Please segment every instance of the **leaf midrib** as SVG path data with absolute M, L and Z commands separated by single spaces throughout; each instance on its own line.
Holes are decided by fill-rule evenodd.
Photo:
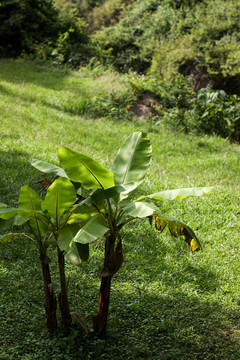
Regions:
M 73 153 L 72 152 L 73 157 L 77 159 L 90 173 L 96 180 L 98 182 L 102 189 L 104 189 L 104 188 L 100 181 L 89 168 L 89 167 L 78 158 L 77 155 L 76 155 Z
M 131 159 L 129 163 L 128 164 L 127 168 L 125 172 L 125 175 L 124 175 L 122 184 L 126 183 L 125 182 L 125 180 L 127 176 L 128 170 L 129 172 L 130 164 L 132 163 L 133 155 L 134 155 L 137 144 L 137 142 L 139 138 L 140 134 L 139 134 L 136 140 L 134 150 L 132 153 Z

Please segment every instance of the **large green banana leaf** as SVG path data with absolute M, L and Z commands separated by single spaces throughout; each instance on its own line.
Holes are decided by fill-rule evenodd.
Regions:
M 115 176 L 116 185 L 124 184 L 123 185 L 131 184 L 136 186 L 141 183 L 150 164 L 152 151 L 150 141 L 145 133 L 141 132 L 134 132 L 125 142 L 121 147 L 118 152 L 116 156 L 112 165 L 111 169 Z
M 65 172 L 62 168 L 52 164 L 42 161 L 35 159 L 33 159 L 31 163 L 31 165 L 40 171 L 44 173 L 52 173 L 56 175 L 56 176 L 68 178 L 66 173 Z
M 42 203 L 42 209 L 48 211 L 49 215 L 58 221 L 65 211 L 68 210 L 71 205 L 75 202 L 76 198 L 76 191 L 72 183 L 68 179 L 64 178 L 57 178 L 48 189 L 45 199 Z
M 4 231 L 13 226 L 19 226 L 23 225 L 26 221 L 26 219 L 25 218 L 20 216 L 21 215 L 16 215 L 7 220 L 0 219 L 0 230 Z
M 136 201 L 140 201 L 147 198 L 157 200 L 168 200 L 183 199 L 187 197 L 194 196 L 201 196 L 205 194 L 210 193 L 213 189 L 213 187 L 198 187 L 194 188 L 185 188 L 179 189 L 167 190 L 148 195 L 144 195 L 138 198 Z
M 120 193 L 123 193 L 127 191 L 128 189 L 128 188 L 121 185 L 118 185 L 104 190 L 100 189 L 96 190 L 90 197 L 90 199 L 89 199 L 91 203 L 97 203 L 107 199 L 113 198 L 113 199 L 117 197 Z
M 9 207 L 9 208 L 0 209 L 0 219 L 7 220 L 8 220 L 16 216 L 17 215 L 19 215 L 25 219 L 25 221 L 27 221 L 31 218 L 43 215 L 43 211 L 32 210 L 19 208 L 13 208 Z
M 85 222 L 93 215 L 98 213 L 95 207 L 91 206 L 81 205 L 76 205 L 70 212 L 70 214 L 67 214 L 67 223 L 70 224 L 71 224 L 75 222 Z M 63 221 L 64 222 L 65 222 L 64 218 Z
M 103 235 L 109 231 L 109 229 L 106 225 L 103 215 L 99 214 L 94 216 L 93 216 L 85 223 L 83 225 L 79 231 L 78 231 L 73 240 L 73 241 L 78 242 L 82 244 L 88 244 L 98 239 L 103 236 Z
M 27 186 L 25 186 L 21 188 L 21 189 L 18 203 L 20 208 L 24 208 L 34 210 L 40 210 L 41 212 L 41 207 L 42 201 L 43 201 L 35 191 Z M 38 215 L 38 217 L 34 218 L 31 219 L 29 223 L 31 227 L 41 235 L 43 235 L 47 232 L 48 228 L 48 224 L 46 223 L 47 219 L 46 217 L 42 215 Z
M 79 265 L 82 261 L 86 261 L 88 259 L 89 255 L 89 246 L 90 245 L 86 244 L 75 243 L 73 240 L 75 236 L 79 230 L 79 225 L 75 224 L 70 224 L 72 225 L 67 225 L 62 229 L 59 231 L 58 238 L 58 245 L 63 252 L 64 250 L 66 258 L 74 264 Z
M 66 259 L 72 263 L 77 266 L 78 265 L 82 263 L 82 261 L 86 261 L 89 256 L 89 245 L 87 244 L 82 244 L 75 242 L 71 242 L 71 243 L 65 255 Z
M 159 210 L 155 204 L 148 202 L 132 202 L 125 205 L 125 204 L 120 206 L 120 207 L 124 212 L 126 214 L 132 217 L 144 218 L 152 215 L 155 213 L 159 212 Z
M 60 147 L 58 150 L 58 155 L 61 165 L 64 169 L 68 176 L 72 181 L 80 182 L 85 189 L 100 189 L 98 188 L 106 189 L 114 186 L 115 184 L 114 177 L 113 173 L 109 170 L 105 168 L 92 159 L 86 156 L 75 151 L 69 149 L 65 147 Z

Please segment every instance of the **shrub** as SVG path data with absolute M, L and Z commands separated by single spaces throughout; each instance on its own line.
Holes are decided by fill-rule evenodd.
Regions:
M 7 0 L 1 4 L 0 23 L 0 57 L 17 57 L 21 55 L 25 58 L 48 60 L 53 61 L 54 64 L 67 64 L 75 67 L 86 64 L 90 56 L 91 52 L 90 40 L 85 23 L 81 19 L 77 17 L 74 11 L 61 16 L 51 0 L 15 0 L 11 1 Z
M 150 65 L 154 48 L 154 44 L 152 38 L 155 38 L 155 32 L 151 25 L 153 21 L 153 15 L 156 11 L 159 5 L 159 1 L 154 0 L 147 0 L 143 1 L 136 1 L 130 6 L 126 8 L 125 15 L 123 19 L 115 26 L 104 29 L 93 36 L 93 41 L 95 45 L 100 47 L 104 52 L 99 54 L 104 61 L 111 61 L 118 70 L 126 72 L 130 69 L 140 72 L 145 72 Z
M 33 50 L 36 44 L 45 42 L 49 39 L 57 36 L 58 29 L 57 27 L 58 13 L 52 1 L 53 0 L 4 0 L 0 5 L 0 57 L 14 57 L 19 56 L 22 52 L 31 53 Z
M 84 65 L 88 62 L 89 58 L 91 55 L 91 47 L 89 44 L 89 36 L 87 30 L 86 24 L 80 18 L 76 17 L 75 12 L 73 11 L 69 13 L 58 19 L 58 23 L 57 26 L 59 30 L 58 36 L 50 41 L 40 44 L 35 47 L 33 56 L 39 59 L 48 60 L 52 61 L 54 64 L 59 65 L 65 64 L 69 65 L 74 68 Z
M 225 91 L 219 90 L 201 89 L 198 93 L 196 97 L 191 100 L 188 109 L 180 108 L 175 107 L 169 111 L 165 112 L 163 120 L 175 128 L 180 128 L 187 132 L 195 132 L 221 136 L 222 137 L 227 138 L 232 141 L 240 141 L 240 109 L 239 98 L 235 95 L 227 95 Z
M 233 140 L 240 141 L 240 113 L 239 98 L 235 95 L 228 95 L 222 90 L 217 90 L 202 89 L 198 93 L 192 104 L 193 108 L 193 115 L 197 116 L 196 124 L 196 128 L 203 132 L 211 134 L 215 134 Z
M 133 74 L 126 77 L 126 81 L 131 85 L 134 91 L 136 97 L 138 98 L 145 94 L 149 94 L 159 101 L 163 107 L 168 108 L 179 107 L 184 108 L 188 107 L 190 102 L 194 95 L 191 84 L 182 76 L 180 75 L 166 81 L 161 80 L 151 76 Z
M 239 40 L 239 21 L 238 17 L 239 9 L 239 3 L 235 1 L 228 1 L 220 0 L 216 8 L 216 1 L 210 1 L 197 4 L 191 7 L 183 7 L 174 11 L 175 17 L 175 23 L 171 23 L 169 34 L 165 34 L 162 38 L 160 44 L 155 51 L 152 62 L 151 72 L 156 75 L 165 77 L 170 74 L 172 76 L 180 72 L 185 75 L 189 75 L 202 78 L 207 75 L 213 86 L 224 89 L 224 84 L 228 78 L 239 74 Z M 202 87 L 207 86 L 198 86 L 198 89 Z

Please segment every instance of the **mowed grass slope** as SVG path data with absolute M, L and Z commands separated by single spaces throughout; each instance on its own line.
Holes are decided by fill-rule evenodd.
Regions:
M 145 180 L 133 196 L 172 188 L 199 186 L 214 186 L 214 192 L 203 197 L 159 203 L 163 213 L 183 221 L 193 228 L 202 243 L 202 251 L 192 255 L 183 239 L 173 239 L 167 232 L 157 233 L 145 220 L 137 222 L 124 230 L 124 264 L 114 279 L 111 296 L 108 339 L 81 338 L 74 328 L 69 336 L 61 332 L 51 340 L 45 328 L 44 300 L 40 266 L 37 252 L 32 244 L 24 240 L 0 245 L 0 359 L 139 359 L 146 360 L 205 359 L 238 360 L 240 356 L 240 303 L 239 244 L 240 146 L 215 137 L 186 135 L 167 131 L 164 127 L 154 127 L 143 121 L 123 121 L 94 117 L 82 116 L 82 109 L 93 97 L 107 94 L 114 90 L 120 93 L 125 91 L 124 84 L 118 75 L 108 72 L 104 74 L 73 72 L 42 67 L 28 63 L 0 60 L 0 201 L 15 207 L 21 185 L 28 185 L 36 187 L 35 183 L 43 176 L 30 166 L 32 157 L 57 164 L 56 150 L 62 144 L 92 157 L 105 166 L 110 166 L 119 147 L 132 132 L 142 130 L 148 132 L 153 146 L 153 157 L 150 170 Z M 100 280 L 96 273 L 102 264 L 103 254 L 103 244 L 99 242 L 91 246 L 90 260 L 79 268 L 66 264 L 71 309 L 76 311 L 87 324 L 91 327 L 91 317 L 97 312 L 97 299 Z M 54 281 L 58 281 L 54 256 L 51 252 Z

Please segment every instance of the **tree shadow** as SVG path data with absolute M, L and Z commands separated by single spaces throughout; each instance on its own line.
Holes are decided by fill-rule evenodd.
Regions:
M 58 104 L 47 100 L 41 94 L 31 95 L 29 93 L 25 94 L 20 88 L 11 90 L 5 85 L 0 83 L 0 93 L 6 96 L 11 98 L 20 100 L 25 103 L 29 108 L 29 104 L 35 104 L 40 103 L 42 107 L 49 108 L 58 111 L 62 113 L 66 113 L 70 115 L 83 115 L 90 111 L 93 105 L 91 100 L 92 96 L 90 96 L 87 90 L 83 88 L 75 88 L 73 87 L 65 89 L 69 92 L 74 93 L 74 96 L 78 95 L 78 99 L 77 103 L 72 104 L 68 101 L 62 102 Z M 59 82 L 54 80 L 54 87 L 53 85 L 52 89 L 57 91 L 62 90 L 65 86 L 63 86 L 63 79 L 60 77 Z M 40 86 L 46 86 L 45 82 L 41 82 L 41 78 L 36 80 L 33 79 L 30 83 Z M 14 84 L 17 83 L 21 84 L 27 82 L 24 77 L 21 77 L 15 81 Z M 56 74 L 57 73 L 53 72 L 55 80 Z M 11 83 L 13 83 L 13 80 L 7 80 Z M 59 122 L 64 120 L 58 119 Z
M 125 262 L 119 272 L 113 280 L 110 304 L 108 331 L 107 340 L 98 340 L 93 333 L 86 337 L 82 337 L 74 329 L 68 336 L 60 332 L 55 340 L 42 339 L 48 335 L 40 335 L 39 331 L 43 331 L 45 318 L 43 303 L 43 293 L 40 264 L 34 246 L 27 241 L 17 243 L 5 244 L 2 248 L 5 252 L 1 254 L 2 269 L 6 269 L 5 278 L 1 285 L 3 305 L 1 309 L 7 309 L 9 296 L 16 303 L 10 306 L 11 311 L 16 307 L 19 312 L 14 313 L 14 321 L 11 321 L 12 312 L 10 318 L 4 320 L 8 327 L 8 332 L 14 337 L 13 330 L 17 322 L 19 329 L 25 328 L 23 343 L 28 335 L 35 339 L 39 337 L 39 344 L 45 342 L 47 347 L 45 357 L 50 359 L 54 356 L 62 360 L 68 357 L 72 359 L 88 359 L 93 360 L 103 358 L 107 360 L 120 359 L 133 360 L 137 359 L 144 360 L 182 360 L 189 359 L 200 360 L 204 359 L 215 360 L 231 359 L 238 360 L 240 355 L 239 331 L 237 327 L 240 321 L 240 314 L 235 307 L 224 306 L 222 300 L 214 298 L 214 294 L 218 285 L 218 276 L 213 270 L 185 260 L 180 258 L 181 248 L 172 259 L 172 267 L 167 260 L 168 246 L 163 242 L 158 242 L 148 247 L 149 253 L 145 254 L 143 247 L 150 240 L 139 237 L 135 243 L 139 242 L 139 247 L 133 255 L 130 246 L 125 255 Z M 69 286 L 69 297 L 72 310 L 76 311 L 91 327 L 91 316 L 97 312 L 97 302 L 100 280 L 97 276 L 98 265 L 102 262 L 99 256 L 93 255 L 91 260 L 79 270 L 74 267 L 67 266 L 71 279 Z M 31 350 L 25 346 L 21 348 L 18 359 L 25 357 L 31 359 Z M 57 272 L 57 264 L 53 261 L 53 278 Z M 189 292 L 182 290 L 186 283 L 189 287 Z M 20 340 L 21 334 L 17 329 L 15 333 Z M 152 259 L 161 253 L 161 258 Z M 33 315 L 36 323 L 30 321 Z
M 15 207 L 17 203 L 21 185 L 22 186 L 33 183 L 36 176 L 36 171 L 31 165 L 29 160 L 30 156 L 27 152 L 21 151 L 17 151 L 5 150 L 7 151 L 0 150 L 0 171 L 1 175 L 0 184 L 0 202 L 2 202 Z M 19 136 L 13 134 L 14 135 L 1 135 L 0 137 L 16 138 Z
M 1 60 L 0 64 L 3 70 L 1 73 L 1 79 L 11 83 L 24 85 L 26 83 L 32 84 L 51 89 L 59 90 L 62 88 L 63 82 L 65 78 L 69 73 L 69 71 L 65 69 L 55 68 L 30 62 L 13 60 L 7 59 L 9 60 Z
M 133 297 L 131 302 L 128 294 L 124 295 L 122 291 L 114 294 L 115 300 L 122 305 L 121 309 L 116 303 L 112 304 L 111 311 L 116 314 L 110 318 L 108 333 L 108 348 L 110 343 L 113 346 L 115 358 L 121 356 L 114 345 L 119 339 L 119 333 L 121 338 L 121 342 L 125 344 L 125 358 L 128 359 L 200 359 L 234 359 L 236 360 L 240 358 L 240 345 L 238 339 L 238 330 L 236 324 L 238 324 L 240 319 L 239 311 L 233 310 L 226 310 L 221 304 L 216 301 L 201 300 L 198 296 L 188 296 L 181 292 L 177 292 L 172 296 L 166 296 L 162 294 L 158 296 L 152 296 L 147 294 L 140 300 Z

